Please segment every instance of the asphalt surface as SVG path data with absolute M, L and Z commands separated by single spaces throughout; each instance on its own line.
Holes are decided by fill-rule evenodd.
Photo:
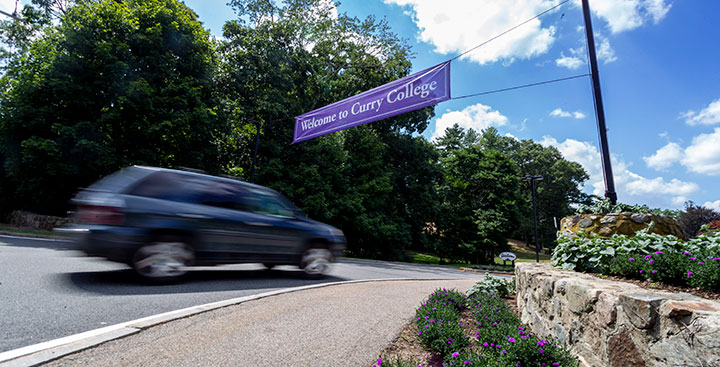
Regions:
M 359 260 L 343 260 L 337 263 L 330 276 L 322 280 L 306 280 L 300 272 L 289 267 L 269 271 L 258 265 L 241 265 L 199 269 L 192 272 L 187 280 L 179 284 L 160 286 L 151 286 L 138 281 L 129 269 L 123 265 L 86 257 L 79 257 L 68 242 L 28 239 L 0 236 L 0 321 L 3 331 L 0 335 L 0 353 L 75 334 L 162 313 L 194 306 L 294 287 L 351 280 L 404 278 L 423 279 L 477 279 L 481 274 L 463 273 L 452 267 L 434 266 Z
M 464 291 L 476 283 L 477 279 L 460 280 L 402 281 L 383 281 L 336 285 L 277 295 L 207 312 L 148 328 L 136 333 L 50 362 L 45 366 L 155 366 L 160 367 L 211 366 L 371 366 L 381 352 L 397 338 L 403 327 L 412 320 L 415 309 L 427 295 L 437 288 L 456 288 Z

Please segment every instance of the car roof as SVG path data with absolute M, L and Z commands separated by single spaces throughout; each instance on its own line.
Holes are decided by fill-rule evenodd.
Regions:
M 198 177 L 218 181 L 231 182 L 229 183 L 239 184 L 247 188 L 277 193 L 277 191 L 267 187 L 251 183 L 244 181 L 239 178 L 231 176 L 217 176 L 202 172 L 201 170 L 181 169 L 175 169 L 156 167 L 150 166 L 134 165 L 126 168 L 130 168 L 166 172 L 185 175 L 192 177 Z

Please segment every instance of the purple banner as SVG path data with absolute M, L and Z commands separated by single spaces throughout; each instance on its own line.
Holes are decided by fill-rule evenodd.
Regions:
M 304 141 L 324 135 L 386 118 L 432 105 L 450 99 L 450 61 L 444 63 L 375 88 L 346 99 L 296 117 L 293 143 Z

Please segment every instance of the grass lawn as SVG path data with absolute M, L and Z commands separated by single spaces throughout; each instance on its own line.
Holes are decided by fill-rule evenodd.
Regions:
M 508 243 L 510 247 L 510 251 L 514 253 L 517 257 L 516 262 L 532 262 L 536 261 L 536 255 L 534 249 L 528 247 L 521 241 L 510 239 Z M 442 261 L 439 257 L 428 254 L 413 252 L 409 252 L 413 263 L 421 264 L 444 265 L 463 267 L 474 265 L 466 262 L 462 263 L 449 263 Z M 550 255 L 540 253 L 540 262 L 550 262 Z M 502 260 L 499 257 L 495 257 L 495 265 L 504 265 Z M 508 267 L 511 262 L 507 262 Z
M 18 227 L 7 224 L 0 224 L 0 234 L 21 235 L 26 235 L 31 237 L 35 236 L 36 237 L 65 238 L 68 238 L 68 236 L 64 234 L 53 232 L 48 231 L 25 228 Z

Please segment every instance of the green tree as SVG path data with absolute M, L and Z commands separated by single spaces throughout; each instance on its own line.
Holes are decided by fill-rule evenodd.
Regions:
M 519 193 L 518 167 L 510 157 L 496 149 L 486 149 L 477 142 L 477 137 L 473 134 L 468 137 L 466 132 L 457 126 L 446 130 L 446 135 L 438 140 L 437 144 L 443 155 L 444 182 L 440 188 L 442 201 L 441 212 L 437 224 L 439 236 L 436 251 L 442 257 L 450 259 L 459 259 L 479 263 L 492 263 L 495 255 L 507 246 L 507 239 L 520 222 L 518 204 L 522 202 Z
M 216 139 L 224 129 L 223 120 L 219 118 L 213 78 L 216 64 L 213 42 L 193 12 L 178 0 L 134 0 L 120 1 L 104 0 L 100 1 L 82 1 L 68 8 L 56 9 L 50 7 L 54 2 L 38 1 L 41 10 L 24 10 L 39 19 L 38 24 L 47 24 L 47 18 L 58 17 L 58 26 L 46 25 L 33 37 L 26 37 L 17 49 L 19 57 L 12 58 L 3 78 L 3 94 L 0 100 L 0 134 L 5 180 L 2 196 L 14 198 L 10 206 L 46 213 L 62 213 L 73 191 L 123 166 L 134 164 L 198 167 L 217 172 L 220 167 Z
M 225 169 L 248 178 L 257 127 L 261 126 L 255 181 L 279 190 L 307 211 L 311 217 L 334 224 L 346 232 L 351 253 L 360 256 L 383 258 L 402 258 L 409 247 L 421 248 L 426 242 L 425 228 L 434 212 L 434 200 L 408 203 L 408 198 L 433 198 L 436 181 L 440 176 L 434 149 L 424 138 L 412 136 L 426 128 L 433 109 L 425 109 L 296 144 L 291 144 L 294 116 L 348 97 L 407 75 L 411 70 L 409 46 L 390 31 L 385 21 L 369 17 L 363 20 L 337 13 L 333 3 L 319 0 L 296 0 L 279 3 L 262 0 L 231 0 L 239 18 L 224 25 L 225 42 L 219 47 L 221 64 L 218 82 L 224 101 L 224 110 L 232 121 L 233 128 L 224 139 L 223 149 L 229 162 Z
M 554 247 L 556 236 L 555 219 L 559 223 L 560 219 L 573 213 L 572 204 L 588 202 L 589 196 L 580 190 L 589 176 L 579 163 L 566 161 L 556 148 L 550 146 L 546 147 L 531 140 L 518 140 L 513 138 L 500 136 L 497 129 L 491 127 L 483 131 L 479 140 L 479 144 L 486 149 L 496 149 L 509 155 L 517 165 L 519 169 L 519 178 L 527 175 L 538 176 L 543 176 L 543 180 L 536 183 L 536 204 L 538 216 L 538 235 L 541 245 L 547 247 Z M 533 239 L 533 217 L 531 199 L 531 188 L 529 183 L 523 182 L 521 186 L 521 194 L 523 198 L 522 209 L 523 220 L 515 235 L 523 238 L 530 243 Z

